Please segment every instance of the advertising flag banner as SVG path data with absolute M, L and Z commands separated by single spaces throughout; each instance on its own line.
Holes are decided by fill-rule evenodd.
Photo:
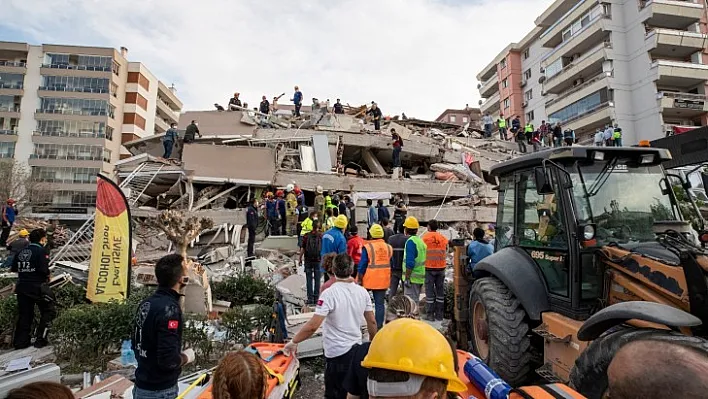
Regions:
M 131 245 L 130 213 L 127 201 L 121 189 L 112 181 L 108 178 L 99 174 L 97 181 L 97 189 L 95 223 L 89 271 L 87 290 L 87 298 L 93 302 L 108 302 L 112 300 L 121 301 L 127 298 L 130 283 Z

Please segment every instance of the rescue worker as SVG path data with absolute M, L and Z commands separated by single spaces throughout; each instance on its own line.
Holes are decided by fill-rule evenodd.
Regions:
M 414 217 L 408 216 L 403 224 L 407 236 L 409 236 L 405 244 L 403 263 L 404 264 L 402 278 L 404 285 L 404 294 L 410 297 L 415 301 L 419 301 L 422 287 L 425 282 L 425 271 L 427 248 L 425 243 L 417 235 L 419 227 L 419 221 Z
M 403 200 L 399 200 L 396 204 L 394 211 L 394 233 L 404 233 L 404 221 L 406 218 L 407 212 L 407 208 Z
M 325 191 L 324 194 L 325 205 L 325 209 L 330 209 L 335 208 L 335 207 L 332 202 L 332 198 L 329 191 Z
M 2 219 L 1 219 L 0 223 L 2 227 L 2 231 L 0 234 L 0 247 L 3 247 L 7 245 L 7 241 L 18 212 L 17 213 L 16 203 L 14 199 L 11 198 L 7 200 L 6 205 L 3 205 L 1 211 L 0 209 Z
M 286 207 L 285 206 L 286 212 L 285 211 L 286 220 L 286 231 L 287 235 L 296 235 L 297 223 L 298 219 L 296 214 L 297 202 L 297 198 L 294 192 L 294 185 L 289 183 L 286 187 L 287 194 L 285 199 Z
M 316 194 L 314 201 L 315 210 L 317 210 L 318 211 L 320 215 L 325 215 L 325 198 L 323 194 L 323 191 L 322 186 L 316 186 L 315 192 Z
M 29 347 L 31 342 L 32 327 L 35 311 L 35 305 L 39 308 L 40 316 L 34 347 L 41 348 L 48 344 L 48 334 L 52 320 L 56 317 L 55 296 L 48 284 L 50 279 L 49 262 L 49 256 L 44 247 L 47 243 L 46 232 L 42 229 L 35 229 L 29 235 L 30 245 L 22 250 L 14 257 L 10 271 L 18 273 L 18 279 L 15 291 L 17 298 L 18 319 L 16 325 L 13 345 L 15 349 L 23 349 Z
M 323 230 L 326 231 L 334 227 L 334 222 L 336 218 L 333 215 L 331 207 L 330 209 L 327 209 L 325 213 L 324 226 Z
M 524 135 L 526 142 L 526 144 L 531 144 L 532 142 L 533 132 L 534 134 L 535 129 L 532 123 L 530 122 L 531 121 L 527 122 L 524 128 Z
M 319 227 L 319 222 L 315 219 L 311 225 L 311 230 L 302 237 L 302 243 L 299 254 L 298 264 L 302 264 L 304 259 L 304 269 L 306 277 L 306 288 L 309 305 L 315 305 L 320 290 L 321 272 L 322 269 L 320 265 L 322 260 L 321 256 L 322 238 L 322 234 Z
M 366 290 L 355 283 L 349 278 L 353 271 L 352 259 L 347 254 L 340 254 L 335 258 L 333 267 L 336 280 L 327 290 L 323 291 L 318 301 L 314 315 L 282 349 L 286 356 L 296 352 L 299 343 L 311 337 L 323 323 L 322 338 L 326 364 L 325 369 L 325 392 L 324 397 L 330 399 L 346 399 L 347 393 L 343 386 L 343 382 L 350 365 L 354 345 L 362 343 L 361 322 L 362 315 L 366 321 L 367 329 L 370 337 L 376 337 L 377 329 L 370 296 Z
M 349 231 L 350 235 L 349 239 L 347 241 L 347 253 L 352 259 L 354 263 L 355 267 L 353 271 L 352 277 L 357 277 L 357 270 L 360 261 L 362 257 L 362 253 L 365 242 L 358 234 L 358 226 L 352 226 Z
M 53 219 L 50 224 L 46 229 L 48 242 L 47 246 L 45 247 L 48 251 L 49 252 L 57 247 L 56 245 L 55 238 L 55 233 L 58 226 L 59 222 L 57 219 Z
M 614 146 L 619 147 L 623 146 L 622 145 L 622 130 L 618 125 L 616 122 L 614 125 L 613 133 L 612 137 L 614 142 Z
M 426 246 L 425 271 L 426 311 L 425 320 L 443 320 L 444 304 L 444 283 L 448 242 L 447 238 L 438 232 L 438 223 L 435 219 L 428 221 L 428 232 L 421 237 Z
M 368 199 L 366 200 L 367 208 L 367 228 L 369 229 L 375 224 L 378 222 L 378 213 L 376 209 L 373 205 L 373 203 L 372 199 Z
M 515 139 L 519 148 L 519 152 L 524 153 L 528 152 L 527 151 L 526 142 L 527 144 L 525 133 L 525 129 L 521 129 L 520 126 L 516 131 L 515 135 Z M 517 118 L 512 122 L 517 122 L 518 120 L 518 116 Z
M 391 321 L 372 339 L 369 350 L 361 365 L 369 369 L 367 385 L 369 397 L 433 399 L 444 399 L 448 392 L 466 392 L 466 385 L 459 379 L 456 369 L 454 352 L 446 338 L 433 327 L 422 321 L 406 318 Z
M 476 278 L 481 276 L 474 275 L 474 267 L 483 259 L 494 252 L 494 248 L 492 244 L 485 240 L 485 231 L 478 227 L 473 230 L 473 236 L 474 240 L 469 245 L 467 249 L 468 264 L 467 269 L 469 275 L 473 275 Z
M 30 245 L 28 240 L 29 232 L 25 229 L 21 229 L 18 234 L 19 237 L 12 242 L 7 246 L 9 253 L 2 266 L 3 267 L 10 267 L 14 258 L 18 253 Z
M 507 133 L 506 121 L 502 114 L 500 114 L 498 118 L 497 123 L 499 130 L 500 135 L 500 139 L 504 140 L 508 140 Z
M 340 215 L 334 219 L 333 226 L 325 232 L 322 238 L 321 258 L 324 259 L 325 255 L 329 253 L 342 254 L 347 252 L 347 242 L 343 234 L 348 222 L 346 216 Z M 323 266 L 320 272 L 324 272 Z
M 390 284 L 391 272 L 390 268 L 393 251 L 392 247 L 383 240 L 384 234 L 383 228 L 379 224 L 375 224 L 368 230 L 372 240 L 365 244 L 361 254 L 361 258 L 358 264 L 358 281 L 363 287 L 372 292 L 374 300 L 376 324 L 379 329 L 382 328 L 384 320 L 384 303 L 387 291 Z
M 192 120 L 190 124 L 186 127 L 183 142 L 185 143 L 189 143 L 195 140 L 197 134 L 201 139 L 202 135 L 198 128 L 198 123 L 194 120 Z
M 391 273 L 388 297 L 391 298 L 398 293 L 399 286 L 403 288 L 403 279 L 402 279 L 404 267 L 403 261 L 405 248 L 406 243 L 409 237 L 404 233 L 392 234 L 386 242 L 392 246 L 393 253 L 391 260 Z
M 378 221 L 380 221 L 384 219 L 384 218 L 389 220 L 391 219 L 390 214 L 388 207 L 384 205 L 384 203 L 382 199 L 378 199 L 377 202 L 377 213 L 378 213 L 377 217 Z
M 280 229 L 280 235 L 286 235 L 286 203 L 284 199 L 284 194 L 283 190 L 278 190 L 276 193 L 277 198 L 276 203 L 276 210 L 278 217 L 278 226 Z
M 258 203 L 256 198 L 253 198 L 249 203 L 247 209 L 246 214 L 248 234 L 247 253 L 247 257 L 251 259 L 255 256 L 254 249 L 256 234 L 258 223 Z
M 319 216 L 317 211 L 312 211 L 301 223 L 300 237 L 304 236 L 313 230 L 313 223 L 318 220 Z M 302 247 L 302 241 L 300 238 L 299 243 Z
M 267 235 L 279 235 L 278 222 L 278 215 L 276 211 L 276 202 L 274 198 L 273 193 L 269 191 L 266 194 L 266 215 L 268 223 Z
M 574 142 L 575 138 L 575 133 L 573 129 L 567 128 L 564 132 L 564 138 L 565 146 L 572 146 Z
M 180 292 L 187 283 L 185 260 L 180 254 L 171 254 L 160 258 L 155 267 L 155 274 L 158 284 L 157 290 L 149 297 L 140 303 L 135 314 L 132 343 L 137 361 L 137 368 L 135 372 L 135 384 L 132 398 L 137 399 L 174 398 L 178 395 L 177 381 L 181 373 L 182 366 L 194 361 L 194 351 L 190 349 L 182 351 L 183 318 L 180 303 Z
M 172 123 L 162 139 L 164 148 L 163 158 L 168 159 L 171 157 L 173 149 L 174 144 L 179 140 L 179 134 L 176 128 L 177 124 L 176 123 Z

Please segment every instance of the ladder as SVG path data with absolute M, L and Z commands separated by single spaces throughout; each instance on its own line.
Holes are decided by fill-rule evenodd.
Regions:
M 51 256 L 50 263 L 51 267 L 58 261 L 77 264 L 87 264 L 90 258 L 93 242 L 95 211 L 69 240 Z M 132 207 L 139 203 L 142 196 L 166 164 L 159 162 L 146 161 L 138 165 L 119 185 L 125 194 L 129 207 Z

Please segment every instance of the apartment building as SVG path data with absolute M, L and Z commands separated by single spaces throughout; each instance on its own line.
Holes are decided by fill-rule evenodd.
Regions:
M 34 180 L 42 183 L 44 195 L 32 197 L 28 214 L 32 216 L 65 219 L 83 219 L 90 215 L 95 204 L 96 176 L 99 173 L 113 176 L 113 164 L 121 158 L 122 143 L 165 131 L 171 122 L 177 123 L 182 104 L 173 90 L 164 85 L 141 63 L 127 61 L 127 49 L 121 49 L 59 45 L 31 45 L 26 43 L 0 42 L 0 158 L 13 158 L 29 165 Z
M 597 129 L 616 123 L 623 129 L 625 145 L 636 144 L 639 140 L 656 139 L 681 128 L 706 125 L 708 121 L 708 102 L 706 98 L 708 77 L 708 30 L 706 26 L 706 0 L 557 0 L 535 20 L 536 26 L 521 45 L 510 45 L 478 75 L 478 80 L 492 77 L 490 71 L 496 66 L 498 78 L 502 77 L 502 59 L 515 61 L 511 55 L 516 52 L 522 54 L 522 78 L 526 77 L 523 95 L 523 116 L 539 124 L 539 114 L 548 121 L 575 130 L 580 141 L 588 141 Z M 481 85 L 480 92 L 489 110 L 497 106 L 487 103 L 494 100 L 494 91 Z M 499 98 L 502 112 L 505 98 L 503 92 Z M 539 85 L 536 91 L 529 84 Z
M 473 108 L 466 106 L 465 108 L 459 109 L 447 109 L 440 114 L 434 121 L 457 125 L 462 127 L 469 123 L 469 127 L 479 129 L 481 128 L 481 113 L 479 108 Z

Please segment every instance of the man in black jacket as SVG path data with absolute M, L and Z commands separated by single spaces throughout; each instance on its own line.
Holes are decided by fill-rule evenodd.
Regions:
M 183 365 L 194 361 L 194 351 L 190 349 L 182 351 L 183 318 L 179 302 L 181 289 L 186 285 L 186 274 L 183 257 L 178 254 L 171 254 L 160 259 L 155 266 L 155 273 L 159 287 L 155 293 L 140 304 L 136 313 L 132 341 L 138 365 L 135 374 L 135 386 L 133 392 L 133 399 L 176 398 L 178 393 L 177 383 Z
M 198 128 L 198 123 L 194 120 L 192 120 L 190 124 L 186 127 L 185 132 L 184 139 L 184 143 L 188 143 L 193 142 L 197 134 L 201 139 L 202 135 Z
M 368 112 L 372 117 L 372 118 L 374 125 L 374 130 L 379 131 L 380 129 L 380 125 L 382 116 L 382 112 L 381 110 L 376 103 L 373 103 L 370 110 Z
M 256 236 L 256 232 L 258 224 L 258 206 L 257 199 L 253 198 L 250 202 L 247 208 L 247 212 L 246 216 L 247 220 L 248 236 L 247 257 L 251 258 L 255 256 L 254 249 L 255 240 Z
M 267 96 L 262 96 L 262 100 L 259 107 L 259 112 L 260 112 L 264 114 L 269 114 L 270 112 L 270 104 L 266 97 Z
M 40 309 L 40 318 L 37 330 L 37 335 L 34 346 L 40 348 L 48 344 L 47 337 L 51 322 L 56 316 L 55 297 L 48 284 L 50 279 L 49 264 L 49 256 L 44 247 L 47 243 L 46 231 L 42 229 L 35 229 L 29 234 L 30 245 L 18 253 L 13 260 L 10 271 L 18 273 L 18 282 L 15 290 L 17 297 L 19 317 L 16 326 L 14 340 L 14 349 L 23 349 L 30 346 L 32 325 L 35 305 Z

